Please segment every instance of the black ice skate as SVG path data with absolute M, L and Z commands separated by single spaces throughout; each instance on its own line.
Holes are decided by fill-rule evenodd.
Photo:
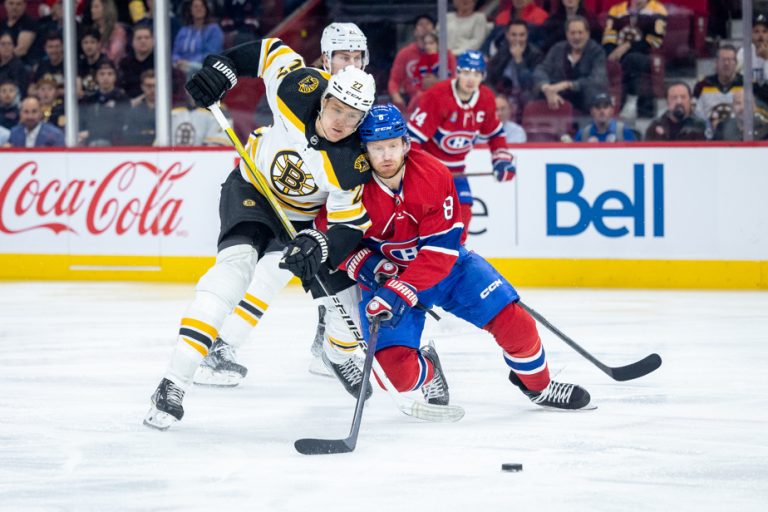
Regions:
M 229 387 L 237 386 L 247 374 L 247 368 L 236 362 L 236 354 L 233 347 L 225 342 L 221 338 L 217 338 L 208 354 L 203 360 L 197 369 L 194 378 L 194 383 L 198 385 Z
M 590 396 L 588 392 L 583 388 L 575 384 L 562 383 L 551 380 L 547 388 L 540 392 L 532 391 L 527 388 L 515 373 L 514 371 L 510 371 L 509 380 L 514 384 L 534 403 L 543 407 L 548 407 L 569 410 L 575 410 L 589 408 Z
M 153 405 L 145 417 L 143 425 L 160 430 L 166 430 L 174 423 L 181 420 L 184 414 L 182 403 L 185 392 L 173 382 L 164 377 L 151 397 L 151 400 Z
M 338 379 L 344 387 L 353 397 L 358 398 L 362 384 L 363 374 L 359 367 L 356 365 L 353 357 L 348 358 L 344 363 L 339 364 L 333 363 L 324 352 L 321 357 L 324 363 Z M 365 391 L 365 398 L 366 400 L 372 395 L 372 388 L 369 381 Z
M 434 372 L 432 380 L 429 383 L 422 385 L 421 390 L 426 402 L 435 405 L 449 405 L 449 392 L 448 387 L 434 343 L 430 340 L 428 345 L 420 349 L 422 355 L 430 361 L 431 361 L 434 367 Z

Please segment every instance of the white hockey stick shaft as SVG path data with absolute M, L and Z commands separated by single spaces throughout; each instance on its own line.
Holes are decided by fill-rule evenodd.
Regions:
M 225 131 L 239 156 L 243 159 L 257 189 L 267 200 L 291 239 L 295 238 L 296 230 L 286 215 L 270 188 L 264 176 L 258 170 L 223 113 L 218 102 L 208 107 L 219 125 Z M 431 421 L 458 421 L 463 415 L 463 409 L 454 407 L 450 410 L 443 411 L 443 409 L 452 406 L 439 406 L 417 402 L 400 394 L 391 383 L 374 356 L 374 366 L 376 374 L 384 385 L 385 389 L 395 402 L 398 409 L 407 414 Z M 354 324 L 338 297 L 329 293 L 320 279 L 317 280 L 319 284 L 328 297 L 332 299 L 337 309 L 344 319 L 352 334 L 358 342 L 365 341 L 357 328 L 351 328 Z M 437 420 L 429 418 L 441 416 L 441 411 L 447 414 L 447 417 L 456 419 L 445 419 Z

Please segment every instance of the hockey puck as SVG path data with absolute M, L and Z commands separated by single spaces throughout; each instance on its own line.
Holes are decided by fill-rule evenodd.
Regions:
M 514 472 L 518 472 L 523 470 L 523 465 L 519 463 L 503 463 L 501 466 L 502 471 Z

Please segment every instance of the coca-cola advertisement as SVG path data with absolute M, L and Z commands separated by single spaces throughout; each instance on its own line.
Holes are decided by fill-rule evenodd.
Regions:
M 7 152 L 0 160 L 0 253 L 20 253 L 160 256 L 164 255 L 195 256 L 214 255 L 219 225 L 218 210 L 219 187 L 233 167 L 232 151 L 207 151 L 167 152 L 150 150 L 146 152 Z

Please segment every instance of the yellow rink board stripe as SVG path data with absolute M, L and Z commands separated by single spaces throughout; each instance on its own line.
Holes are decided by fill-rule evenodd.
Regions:
M 490 258 L 490 262 L 515 286 L 542 287 L 652 288 L 661 289 L 705 289 L 768 290 L 768 261 L 640 260 L 512 258 Z M 59 255 L 22 254 L 0 254 L 0 280 L 63 280 L 196 282 L 215 261 L 215 257 Z

